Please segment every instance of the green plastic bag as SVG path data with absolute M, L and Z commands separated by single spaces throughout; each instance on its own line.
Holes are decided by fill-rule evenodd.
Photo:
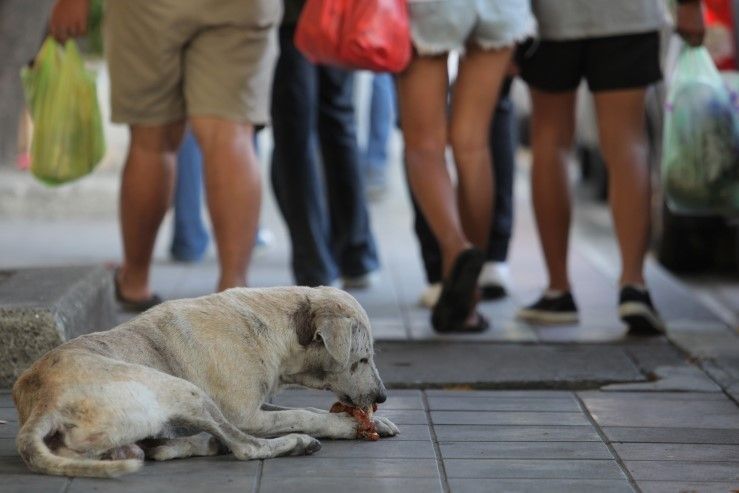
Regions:
M 728 89 L 705 47 L 685 47 L 679 56 L 675 70 L 668 89 L 664 133 L 662 164 L 662 180 L 668 206 L 675 212 L 693 214 L 739 214 L 739 109 L 736 96 Z
M 90 173 L 104 156 L 105 146 L 101 114 L 99 109 L 94 75 L 85 68 L 79 51 L 74 41 L 67 41 L 64 48 L 51 38 L 47 38 L 31 67 L 26 67 L 20 72 L 26 100 L 34 125 L 31 149 L 31 173 L 45 184 L 56 185 L 74 180 Z

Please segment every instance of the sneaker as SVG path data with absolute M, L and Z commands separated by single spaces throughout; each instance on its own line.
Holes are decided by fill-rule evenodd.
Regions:
M 478 284 L 481 289 L 482 298 L 486 300 L 492 300 L 502 298 L 507 296 L 508 277 L 508 266 L 502 262 L 487 262 L 485 263 L 478 279 Z
M 645 288 L 631 285 L 627 285 L 621 288 L 619 299 L 619 317 L 629 326 L 629 334 L 646 336 L 665 334 L 665 327 L 652 303 L 649 293 Z
M 342 289 L 346 290 L 353 289 L 365 289 L 369 288 L 377 283 L 379 279 L 379 273 L 376 271 L 370 271 L 370 272 L 357 276 L 346 276 L 342 277 Z
M 442 288 L 442 284 L 439 282 L 428 285 L 419 298 L 419 305 L 430 309 L 434 307 L 438 301 L 441 294 Z
M 579 319 L 577 307 L 571 292 L 547 291 L 540 299 L 533 304 L 520 310 L 517 315 L 517 318 L 529 323 L 550 325 L 559 324 L 571 324 L 578 323 Z

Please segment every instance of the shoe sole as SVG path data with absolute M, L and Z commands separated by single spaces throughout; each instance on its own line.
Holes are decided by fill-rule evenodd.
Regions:
M 517 315 L 517 319 L 535 325 L 567 325 L 579 323 L 579 315 L 575 312 L 555 313 L 557 312 L 546 312 L 530 310 L 520 310 Z
M 661 320 L 657 318 L 651 309 L 641 303 L 636 303 L 630 302 L 619 305 L 619 315 L 622 321 L 628 325 L 630 335 L 645 336 L 661 335 L 665 334 L 665 329 Z

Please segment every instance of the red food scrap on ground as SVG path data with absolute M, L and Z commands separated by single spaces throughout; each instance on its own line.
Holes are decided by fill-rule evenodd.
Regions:
M 380 439 L 379 433 L 377 431 L 373 419 L 373 413 L 378 409 L 375 403 L 372 408 L 364 409 L 339 402 L 335 402 L 330 409 L 330 413 L 346 413 L 353 417 L 359 424 L 357 431 L 357 438 L 363 440 L 376 441 Z

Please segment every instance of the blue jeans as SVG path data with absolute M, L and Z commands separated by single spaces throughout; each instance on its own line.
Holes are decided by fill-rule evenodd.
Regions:
M 196 261 L 202 258 L 208 246 L 209 236 L 201 215 L 202 193 L 202 155 L 194 135 L 188 129 L 178 153 L 174 199 L 174 230 L 171 248 L 171 254 L 175 259 L 183 261 Z
M 377 269 L 379 265 L 375 243 L 371 232 L 368 209 L 364 198 L 362 177 L 360 173 L 353 102 L 353 73 L 342 69 L 312 64 L 293 45 L 294 26 L 285 25 L 280 28 L 280 53 L 275 72 L 272 107 L 274 146 L 271 175 L 277 202 L 288 227 L 292 244 L 292 266 L 296 284 L 312 286 L 330 284 L 340 275 L 347 277 L 359 276 Z
M 394 81 L 390 74 L 374 74 L 372 81 L 372 90 L 370 102 L 369 130 L 366 148 L 363 157 L 363 165 L 366 166 L 365 175 L 384 177 L 388 162 L 388 143 L 391 130 L 396 120 L 396 101 Z

